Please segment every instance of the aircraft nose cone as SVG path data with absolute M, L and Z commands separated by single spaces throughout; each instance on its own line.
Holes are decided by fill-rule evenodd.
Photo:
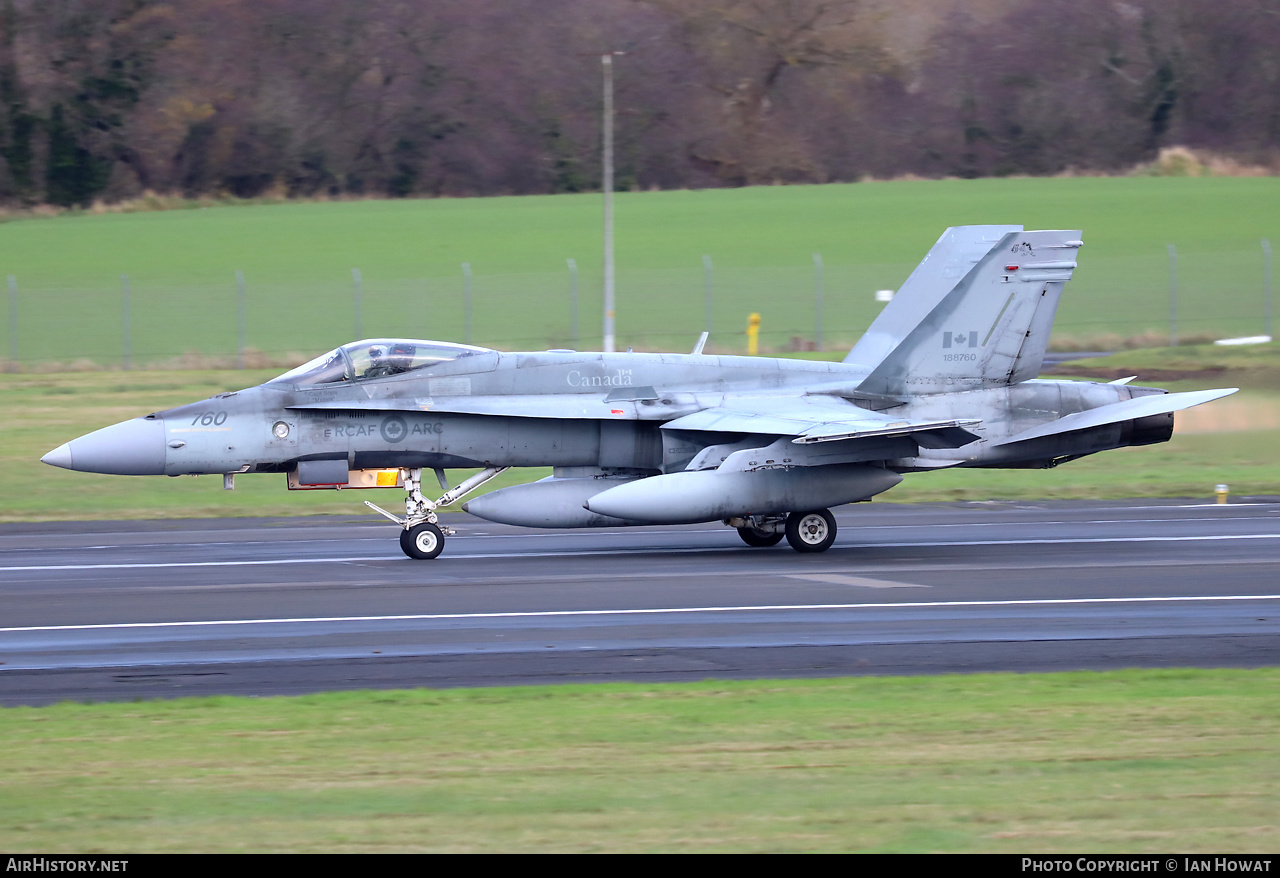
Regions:
M 77 471 L 125 475 L 158 475 L 164 473 L 166 449 L 163 420 L 138 418 L 107 427 L 78 438 L 51 451 L 40 459 L 47 464 Z
M 69 444 L 65 443 L 45 454 L 40 460 L 44 463 L 62 468 L 73 469 L 72 457 Z

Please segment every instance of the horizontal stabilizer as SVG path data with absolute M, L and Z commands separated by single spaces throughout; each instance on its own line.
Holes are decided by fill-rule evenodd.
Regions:
M 1170 413 L 1215 400 L 1237 392 L 1238 388 L 1147 395 L 1072 414 L 1024 431 L 996 444 L 1004 445 L 1157 415 Z

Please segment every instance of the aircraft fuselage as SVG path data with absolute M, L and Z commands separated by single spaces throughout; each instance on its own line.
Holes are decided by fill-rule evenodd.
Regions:
M 701 438 L 659 429 L 662 423 L 737 398 L 804 392 L 836 395 L 854 391 L 866 370 L 840 363 L 754 357 L 660 354 L 578 354 L 550 352 L 497 354 L 469 370 L 467 360 L 436 371 L 306 387 L 271 383 L 158 412 L 68 442 L 72 469 L 134 475 L 286 472 L 307 461 L 345 458 L 350 468 L 594 467 L 670 473 L 691 458 Z M 946 465 L 1008 466 L 1123 446 L 1135 431 L 1114 424 L 1065 441 L 1060 437 L 1025 448 L 994 448 L 992 444 L 1036 424 L 1159 390 L 1085 382 L 1031 381 L 1020 384 L 914 397 L 887 410 L 906 419 L 953 416 L 958 410 L 983 422 L 972 429 L 980 441 L 956 449 L 918 449 L 913 443 L 888 460 L 891 468 L 908 470 Z

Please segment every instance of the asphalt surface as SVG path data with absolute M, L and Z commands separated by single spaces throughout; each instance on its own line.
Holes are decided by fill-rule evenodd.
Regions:
M 436 561 L 411 561 L 400 554 L 394 526 L 367 518 L 32 524 L 0 527 L 0 705 L 215 694 L 287 694 L 338 689 L 543 683 L 1185 666 L 1280 665 L 1280 501 L 1219 505 L 1196 502 L 936 504 L 860 504 L 839 510 L 840 537 L 828 553 L 801 556 L 786 546 L 748 549 L 732 530 L 715 525 L 594 531 L 535 531 L 495 525 L 462 515 L 447 522 L 459 530 Z

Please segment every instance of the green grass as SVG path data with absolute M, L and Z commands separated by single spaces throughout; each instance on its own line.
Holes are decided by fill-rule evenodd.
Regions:
M 1266 344 L 1230 345 L 1193 345 L 1125 351 L 1107 356 L 1065 363 L 1059 367 L 1060 371 L 1086 376 L 1097 375 L 1107 377 L 1116 372 L 1180 379 L 1194 376 L 1198 380 L 1224 380 L 1232 385 L 1267 390 L 1280 390 L 1280 341 Z
M 1014 500 L 1084 500 L 1134 498 L 1199 498 L 1206 501 L 1214 500 L 1216 484 L 1228 484 L 1232 498 L 1280 495 L 1280 467 L 1274 453 L 1280 438 L 1280 430 L 1177 436 L 1167 444 L 1103 452 L 1050 470 L 976 470 L 907 475 L 905 482 L 877 500 L 900 502 Z M 1271 399 L 1273 408 L 1280 400 Z
M 363 335 L 402 335 L 459 340 L 464 336 L 462 261 L 474 269 L 474 342 L 512 350 L 572 345 L 567 257 L 580 267 L 580 348 L 600 346 L 600 199 L 595 194 L 538 197 L 282 204 L 28 219 L 0 224 L 0 273 L 18 278 L 18 361 L 29 369 L 50 361 L 119 364 L 122 350 L 121 273 L 131 277 L 134 360 L 154 363 L 195 351 L 206 356 L 232 355 L 237 347 L 235 269 L 244 270 L 248 283 L 248 346 L 276 357 L 311 355 L 349 340 L 354 333 L 351 268 L 363 271 Z M 621 345 L 686 350 L 703 328 L 704 253 L 715 262 L 714 349 L 743 350 L 747 314 L 763 314 L 762 343 L 773 351 L 814 335 L 814 252 L 824 256 L 825 338 L 829 347 L 848 349 L 878 311 L 873 291 L 898 286 L 948 224 L 1020 222 L 1031 228 L 1083 228 L 1086 244 L 1055 329 L 1061 339 L 1078 342 L 1108 334 L 1167 333 L 1169 294 L 1167 243 L 1179 246 L 1179 326 L 1183 336 L 1258 334 L 1263 328 L 1262 237 L 1280 243 L 1280 178 L 1078 178 L 921 181 L 619 194 L 617 205 L 618 325 Z
M 5 751 L 5 795 L 0 798 L 0 850 L 20 852 L 283 851 L 658 851 L 1259 852 L 1280 845 L 1280 755 L 1280 670 L 1266 669 L 957 676 L 340 693 L 290 698 L 217 698 L 0 710 L 0 739 Z
M 272 370 L 20 374 L 0 375 L 0 463 L 6 474 L 0 493 L 0 521 L 185 518 L 230 516 L 365 515 L 364 498 L 388 508 L 400 505 L 401 491 L 287 492 L 283 476 L 245 475 L 237 479 L 235 492 L 223 491 L 219 477 L 181 478 L 105 476 L 65 471 L 40 464 L 39 457 L 61 443 L 111 423 L 264 381 L 275 374 Z M 1145 364 L 1177 363 L 1187 371 L 1221 369 L 1195 381 L 1148 382 L 1176 389 L 1245 385 L 1240 394 L 1178 416 L 1179 421 L 1194 424 L 1199 432 L 1177 433 L 1171 443 L 1105 452 L 1050 470 L 970 470 L 914 474 L 875 502 L 1156 497 L 1211 497 L 1216 484 L 1227 483 L 1234 496 L 1280 495 L 1280 462 L 1273 451 L 1280 445 L 1280 344 L 1247 349 L 1215 347 L 1177 349 L 1175 361 L 1150 352 L 1134 352 L 1076 366 L 1078 372 L 1097 364 L 1140 376 Z M 485 487 L 490 490 L 547 476 L 548 469 L 513 469 Z

